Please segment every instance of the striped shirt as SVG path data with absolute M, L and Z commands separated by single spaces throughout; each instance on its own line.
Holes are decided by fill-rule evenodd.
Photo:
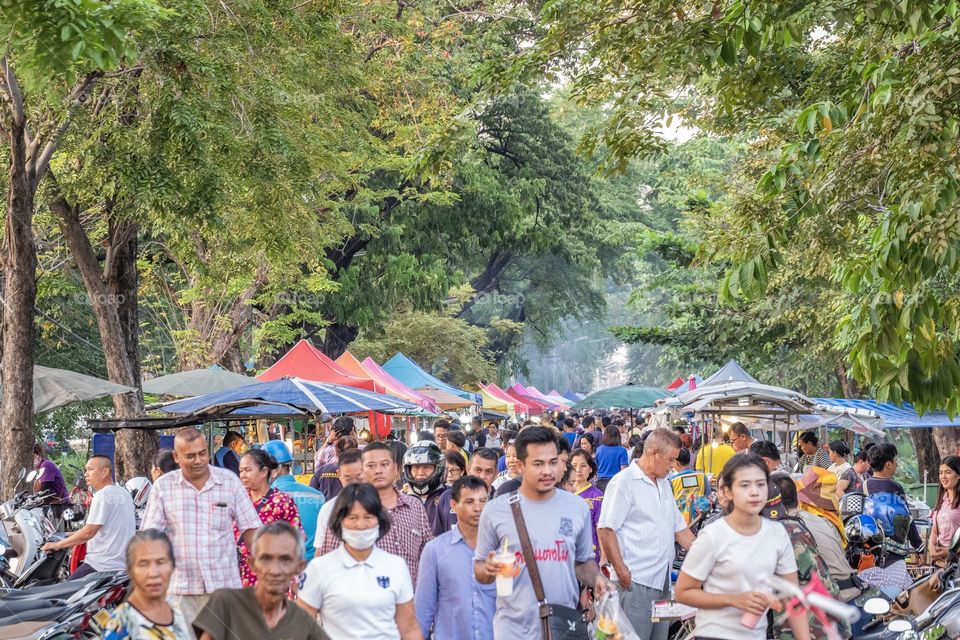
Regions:
M 261 527 L 261 521 L 246 491 L 237 476 L 228 470 L 209 466 L 210 475 L 202 489 L 197 490 L 191 482 L 183 478 L 182 470 L 175 470 L 160 477 L 151 490 L 141 529 L 155 528 L 165 531 L 173 543 L 176 566 L 167 592 L 172 595 L 191 595 L 208 594 L 220 588 L 242 588 L 234 531 L 234 525 L 240 532 Z
M 387 509 L 391 519 L 390 531 L 377 542 L 377 546 L 385 551 L 403 558 L 409 568 L 411 577 L 415 582 L 418 575 L 420 558 L 424 547 L 434 536 L 423 505 L 419 499 L 397 492 L 397 505 L 392 509 Z M 334 534 L 331 528 L 327 527 L 325 533 L 322 547 L 317 555 L 323 555 L 340 547 L 342 540 Z

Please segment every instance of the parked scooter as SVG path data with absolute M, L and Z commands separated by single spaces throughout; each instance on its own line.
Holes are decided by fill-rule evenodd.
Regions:
M 940 585 L 941 593 L 939 597 L 916 616 L 904 615 L 895 619 L 866 635 L 858 636 L 853 640 L 915 640 L 919 638 L 926 640 L 954 639 L 960 637 L 960 529 L 953 535 L 946 565 L 935 573 Z M 899 595 L 892 608 L 902 613 L 912 607 L 916 610 L 920 596 L 916 594 L 931 577 L 916 581 L 913 588 Z M 877 616 L 887 616 L 891 612 L 891 604 L 884 601 L 869 601 L 866 607 L 867 611 Z
M 22 490 L 0 506 L 0 583 L 0 588 L 18 588 L 35 583 L 48 583 L 63 580 L 67 576 L 66 569 L 67 549 L 48 554 L 40 551 L 44 543 L 64 539 L 65 534 L 55 532 L 54 526 L 44 514 L 43 507 L 50 494 L 46 492 L 31 495 Z M 21 470 L 21 481 L 32 482 L 35 471 L 25 475 Z
M 111 611 L 123 601 L 129 581 L 125 573 L 104 572 L 92 574 L 81 579 L 67 583 L 33 587 L 9 592 L 0 596 L 0 637 L 4 640 L 52 640 L 56 638 L 101 638 Z

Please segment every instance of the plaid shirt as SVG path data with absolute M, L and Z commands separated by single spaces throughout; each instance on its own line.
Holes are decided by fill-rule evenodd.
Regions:
M 261 521 L 239 478 L 231 471 L 211 466 L 208 480 L 199 492 L 178 470 L 160 476 L 151 491 L 141 529 L 154 528 L 164 530 L 173 542 L 176 564 L 168 592 L 172 595 L 191 595 L 208 594 L 220 588 L 242 588 L 234 532 L 234 524 L 241 532 L 260 527 Z
M 423 549 L 427 542 L 434 537 L 422 502 L 418 499 L 397 491 L 397 506 L 387 510 L 391 518 L 391 524 L 389 532 L 377 542 L 377 546 L 385 551 L 403 558 L 408 567 L 415 587 L 418 574 L 418 568 Z M 323 555 L 337 549 L 343 542 L 327 527 L 322 547 L 317 555 Z

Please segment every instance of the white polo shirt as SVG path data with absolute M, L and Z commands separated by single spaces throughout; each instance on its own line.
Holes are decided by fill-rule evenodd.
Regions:
M 359 561 L 352 557 L 341 544 L 336 550 L 312 560 L 307 567 L 304 585 L 297 596 L 308 605 L 319 610 L 322 627 L 332 640 L 352 640 L 358 638 L 369 640 L 401 640 L 395 618 L 397 605 L 412 601 L 414 594 L 412 583 L 406 561 L 375 546 L 366 561 Z
M 675 555 L 675 533 L 684 530 L 687 526 L 676 504 L 671 483 L 665 478 L 658 479 L 656 483 L 639 468 L 639 461 L 635 460 L 632 464 L 612 478 L 606 489 L 597 528 L 607 528 L 615 531 L 623 561 L 631 573 L 632 582 L 654 589 L 661 589 L 665 586 Z

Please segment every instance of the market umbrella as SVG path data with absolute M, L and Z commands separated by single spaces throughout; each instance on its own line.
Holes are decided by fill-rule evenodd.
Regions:
M 155 378 L 145 381 L 142 386 L 144 393 L 160 395 L 187 397 L 228 390 L 256 382 L 253 378 L 218 368 L 201 369 L 184 371 Z
M 631 383 L 599 391 L 589 395 L 574 405 L 573 409 L 594 408 L 607 408 L 611 407 L 636 409 L 653 407 L 657 400 L 672 396 L 669 392 L 659 388 L 642 386 Z
M 96 399 L 111 395 L 134 392 L 135 388 L 118 384 L 98 378 L 66 370 L 35 365 L 33 372 L 33 413 L 43 413 L 74 402 Z
M 163 412 L 177 414 L 207 415 L 229 413 L 239 409 L 259 407 L 255 412 L 264 413 L 263 405 L 272 405 L 279 409 L 278 413 L 285 413 L 284 409 L 295 409 L 312 413 L 326 412 L 339 414 L 406 409 L 415 409 L 416 405 L 392 396 L 347 386 L 316 382 L 295 378 L 282 378 L 271 382 L 257 382 L 230 390 L 212 393 L 171 403 L 160 408 Z

